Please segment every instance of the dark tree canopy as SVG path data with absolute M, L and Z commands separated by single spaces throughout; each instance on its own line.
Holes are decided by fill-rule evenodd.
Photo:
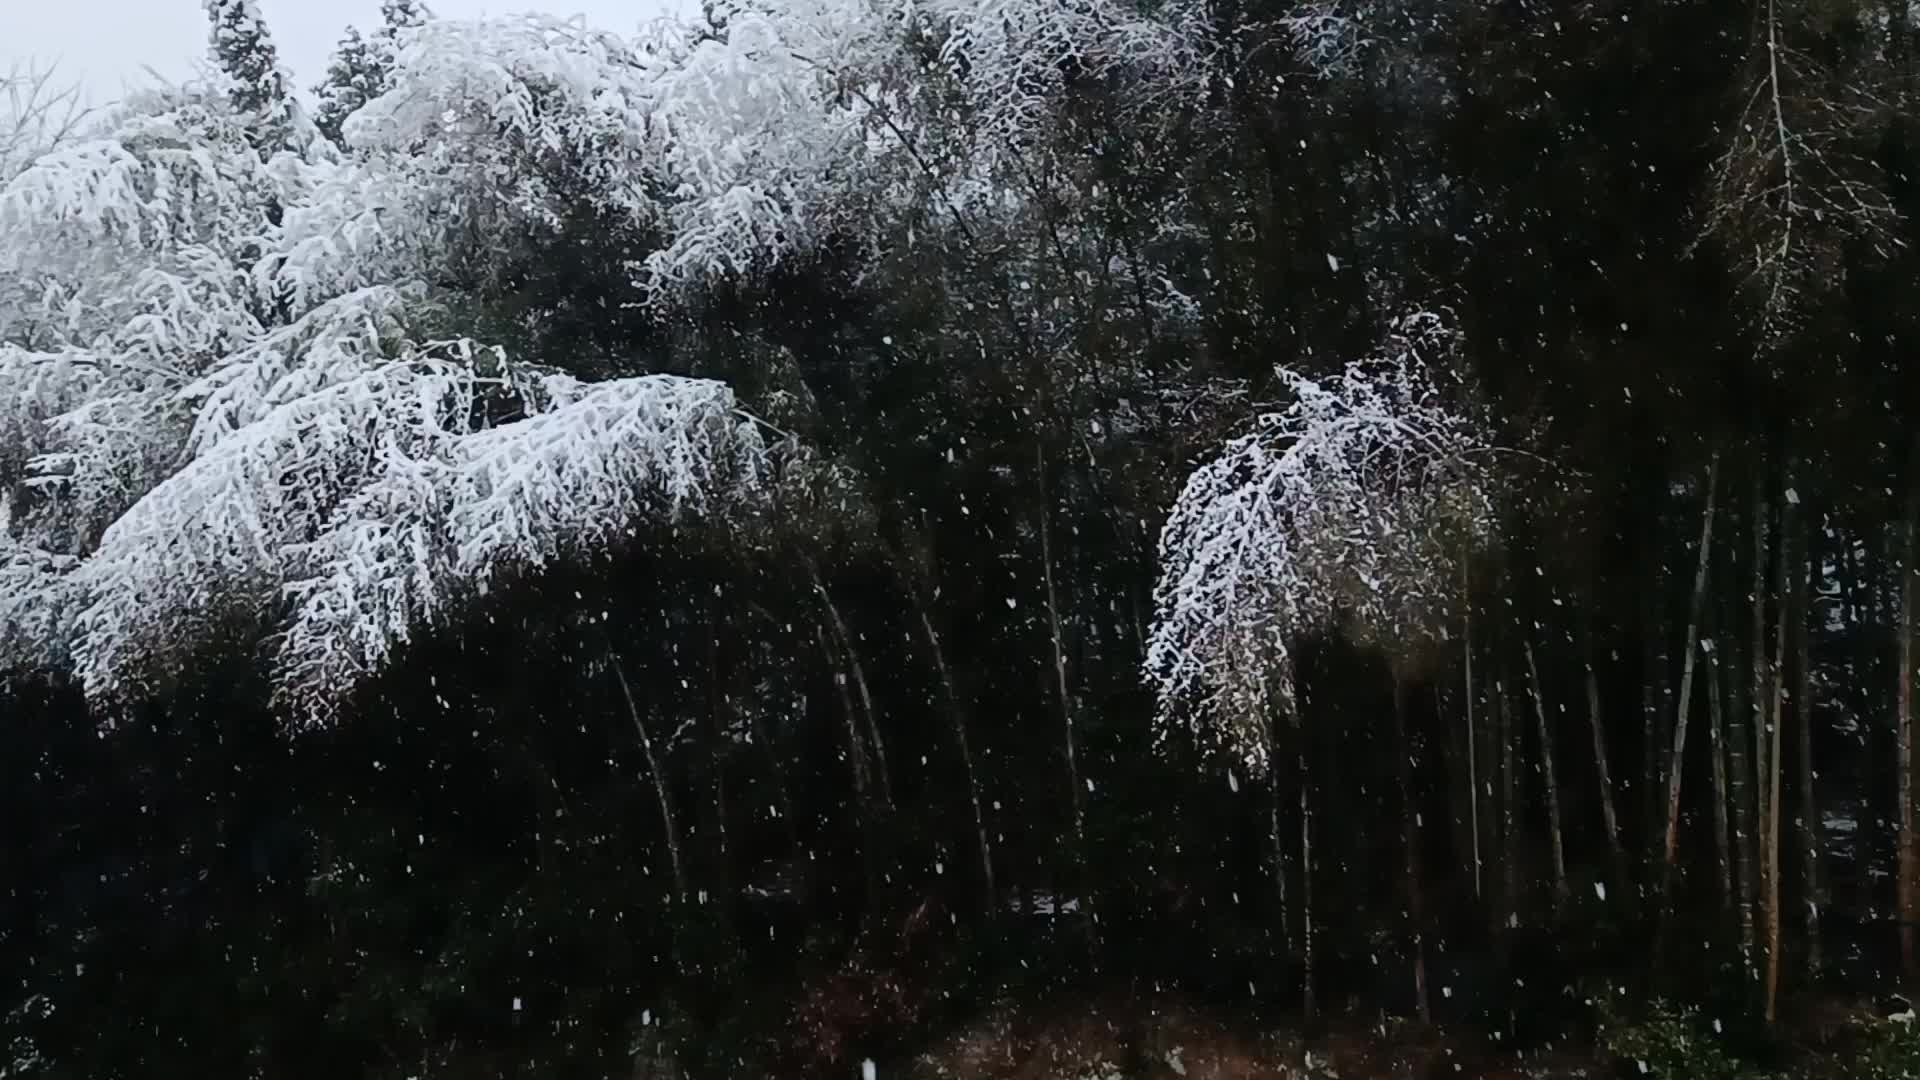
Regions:
M 844 0 L 727 0 L 692 22 L 623 36 L 540 16 L 457 22 L 390 0 L 380 28 L 344 38 L 307 124 L 253 0 L 207 0 L 220 84 L 155 91 L 0 176 L 0 433 L 0 1076 L 684 1076 L 931 1075 L 969 1031 L 1028 1048 L 1097 1010 L 1155 1076 L 1162 1004 L 1229 1033 L 1297 1031 L 1306 1042 L 1244 1055 L 1328 1054 L 1400 1014 L 1489 1077 L 1549 1047 L 1686 1075 L 1906 1076 L 1920 1046 L 1857 1004 L 1920 977 L 1920 856 L 1913 688 L 1920 573 L 1919 31 L 1905 5 L 1849 0 L 1662 2 L 947 0 L 909 9 Z M 1853 1041 L 1807 1050 L 1840 1009 Z M 1059 1076 L 1108 1075 L 1062 1050 Z

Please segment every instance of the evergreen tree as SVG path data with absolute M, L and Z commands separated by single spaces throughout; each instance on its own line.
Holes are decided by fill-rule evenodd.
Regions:
M 426 5 L 415 0 L 383 0 L 381 7 L 384 27 L 384 32 L 390 36 L 404 29 L 417 28 L 426 24 L 433 16 L 431 11 Z
M 228 78 L 228 92 L 236 110 L 251 119 L 256 127 L 255 145 L 265 152 L 286 145 L 294 131 L 296 107 L 286 72 L 279 65 L 277 51 L 255 0 L 203 0 L 210 22 L 210 47 L 217 66 Z
M 384 91 L 391 68 L 391 57 L 380 40 L 370 42 L 355 28 L 349 27 L 336 49 L 324 80 L 313 88 L 318 105 L 314 115 L 316 127 L 327 138 L 337 144 L 341 142 L 343 121 L 364 104 Z
M 425 5 L 409 0 L 383 0 L 382 9 L 383 25 L 370 39 L 350 25 L 337 46 L 324 79 L 313 88 L 319 105 L 314 118 L 319 133 L 338 145 L 342 140 L 342 130 L 346 118 L 389 87 L 402 33 L 425 26 L 432 17 Z

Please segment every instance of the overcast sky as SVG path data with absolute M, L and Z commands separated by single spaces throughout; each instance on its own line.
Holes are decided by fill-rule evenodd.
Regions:
M 194 62 L 205 54 L 207 26 L 201 0 L 0 0 L 0 73 L 13 61 L 57 62 L 64 78 L 82 83 L 97 105 L 115 99 L 126 82 L 143 83 L 142 64 L 173 80 L 190 74 Z M 379 24 L 379 0 L 258 0 L 286 65 L 301 88 L 308 88 L 323 75 L 328 57 L 348 24 L 368 30 Z M 440 16 L 463 17 L 541 10 L 563 15 L 584 14 L 591 26 L 624 32 L 669 10 L 698 11 L 695 0 L 430 0 L 427 6 Z

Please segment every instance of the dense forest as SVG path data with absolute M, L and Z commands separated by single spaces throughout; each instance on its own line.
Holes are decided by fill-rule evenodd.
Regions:
M 1591 1045 L 1667 1077 L 1815 1068 L 1810 1031 L 1870 1046 L 1854 1076 L 1913 1076 L 1920 1038 L 1884 1034 L 1920 968 L 1914 693 L 1920 554 L 1920 12 L 1894 0 L 711 0 L 701 16 L 616 33 L 546 16 L 447 21 L 406 0 L 342 41 L 320 86 L 292 84 L 254 0 L 205 0 L 211 51 L 201 76 L 84 113 L 44 74 L 15 73 L 0 130 L 0 1077 L 1186 1076 L 1193 1044 L 1123 1060 L 937 1066 L 929 1048 L 996 1015 L 1002 1040 L 1084 1007 L 1114 1025 L 1183 1010 L 1224 1041 L 1254 1031 L 1289 1069 L 1195 1075 L 1319 1076 L 1336 1037 L 1447 1038 L 1512 1065 Z

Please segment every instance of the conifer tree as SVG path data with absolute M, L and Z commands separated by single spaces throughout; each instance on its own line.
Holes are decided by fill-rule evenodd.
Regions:
M 280 66 L 277 53 L 264 20 L 254 0 L 204 0 L 210 23 L 210 48 L 217 65 L 229 80 L 228 94 L 236 110 L 251 119 L 256 131 L 253 141 L 264 152 L 284 145 L 292 135 L 295 121 L 295 105 L 287 74 Z
M 391 57 L 384 53 L 380 43 L 370 42 L 357 28 L 349 27 L 336 49 L 324 80 L 313 89 L 319 104 L 315 114 L 316 128 L 331 141 L 339 144 L 345 119 L 384 90 L 391 67 Z

